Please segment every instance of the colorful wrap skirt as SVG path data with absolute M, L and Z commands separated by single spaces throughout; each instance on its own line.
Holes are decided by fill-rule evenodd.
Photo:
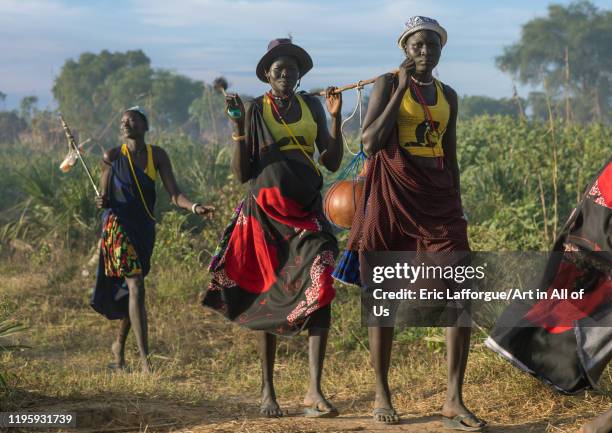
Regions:
M 109 180 L 109 207 L 102 215 L 101 242 L 96 282 L 90 302 L 92 308 L 110 320 L 121 319 L 128 316 L 128 290 L 124 278 L 140 276 L 146 277 L 150 269 L 150 264 L 155 238 L 155 221 L 148 215 L 154 207 L 155 199 L 155 182 L 142 170 L 137 165 L 132 170 L 126 156 L 122 154 L 113 162 Z M 145 203 L 149 210 L 145 210 Z M 135 181 L 140 185 L 140 190 Z
M 330 225 L 323 213 L 321 196 L 322 178 L 304 158 L 281 151 L 266 126 L 256 100 L 247 131 L 247 138 L 251 151 L 252 176 L 246 196 L 239 206 L 225 231 L 209 269 L 213 277 L 202 299 L 203 305 L 220 313 L 229 320 L 247 328 L 283 335 L 293 335 L 308 327 L 329 327 L 330 304 L 335 295 L 331 274 L 338 251 L 337 242 Z

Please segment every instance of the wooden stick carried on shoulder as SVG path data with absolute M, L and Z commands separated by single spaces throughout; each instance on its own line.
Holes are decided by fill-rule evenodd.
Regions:
M 371 84 L 375 82 L 378 77 L 365 80 L 360 80 L 359 82 L 351 84 L 336 88 L 336 90 L 332 93 L 340 93 L 344 91 Z M 312 92 L 306 93 L 306 95 L 313 96 L 325 96 L 325 90 L 317 92 Z M 393 74 L 396 74 L 400 71 L 397 69 L 389 72 Z

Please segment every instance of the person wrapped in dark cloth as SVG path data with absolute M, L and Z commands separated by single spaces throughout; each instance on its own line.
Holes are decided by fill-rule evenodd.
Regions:
M 612 160 L 608 160 L 587 188 L 581 201 L 568 218 L 555 242 L 538 288 L 549 295 L 538 301 L 515 301 L 505 309 L 485 343 L 488 347 L 522 370 L 531 374 L 561 393 L 574 394 L 596 387 L 599 379 L 612 358 Z M 612 409 L 583 426 L 583 433 L 612 433 Z M 566 292 L 567 296 L 550 296 L 553 291 Z M 571 293 L 582 294 L 573 299 Z
M 215 208 L 191 202 L 178 188 L 168 155 L 162 148 L 145 143 L 145 135 L 148 130 L 148 119 L 142 107 L 135 106 L 125 111 L 121 120 L 121 129 L 125 143 L 104 153 L 100 186 L 101 193 L 96 199 L 97 207 L 103 208 L 101 242 L 96 282 L 90 303 L 92 308 L 110 320 L 121 320 L 116 340 L 111 346 L 115 361 L 108 367 L 120 369 L 125 367 L 125 345 L 129 330 L 133 329 L 140 354 L 143 372 L 149 372 L 147 320 L 144 279 L 148 273 L 155 240 L 155 219 L 153 214 L 156 197 L 155 183 L 158 172 L 174 204 L 199 215 L 209 215 Z
M 235 126 L 232 138 L 236 143 L 232 164 L 233 171 L 240 182 L 249 182 L 247 195 L 238 207 L 224 234 L 210 266 L 212 280 L 202 300 L 203 305 L 217 311 L 233 322 L 257 332 L 262 368 L 262 391 L 261 414 L 275 418 L 283 414 L 277 402 L 272 379 L 276 348 L 276 335 L 295 335 L 306 328 L 309 334 L 310 385 L 304 401 L 306 416 L 317 417 L 337 416 L 338 411 L 324 396 L 320 387 L 322 369 L 330 321 L 331 303 L 335 295 L 332 273 L 338 251 L 337 242 L 323 213 L 321 194 L 323 180 L 315 159 L 315 144 L 320 154 L 317 162 L 333 172 L 339 168 L 343 154 L 341 133 L 341 95 L 333 93 L 334 88 L 328 88 L 326 94 L 327 109 L 331 117 L 331 135 L 328 130 L 325 112 L 318 99 L 294 92 L 300 80 L 312 67 L 312 59 L 305 50 L 286 39 L 277 39 L 270 42 L 267 53 L 260 60 L 256 68 L 257 78 L 271 85 L 270 91 L 252 101 L 246 109 L 237 95 L 226 95 L 227 113 L 240 113 L 238 117 L 229 116 Z
M 438 63 L 448 35 L 435 19 L 419 16 L 410 18 L 398 40 L 398 46 L 407 55 L 397 74 L 387 73 L 376 79 L 363 123 L 362 142 L 368 158 L 363 193 L 357 207 L 346 250 L 334 272 L 334 277 L 344 282 L 358 285 L 369 291 L 361 277 L 366 252 L 397 251 L 445 255 L 469 258 L 467 224 L 462 207 L 456 149 L 457 94 L 451 87 L 434 78 L 432 72 Z M 473 431 L 479 431 L 485 424 L 467 409 L 462 400 L 462 387 L 469 349 L 471 327 L 447 326 L 448 389 L 442 412 L 445 427 Z M 370 355 L 376 376 L 374 420 L 388 424 L 398 424 L 399 417 L 392 405 L 387 377 L 389 369 L 394 327 L 369 326 Z

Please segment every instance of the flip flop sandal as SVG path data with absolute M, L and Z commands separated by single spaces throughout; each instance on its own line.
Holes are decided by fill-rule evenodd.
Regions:
M 374 421 L 384 424 L 389 425 L 395 425 L 400 423 L 400 419 L 397 413 L 394 409 L 384 408 L 377 408 L 372 411 Z M 394 417 L 389 421 L 377 418 L 381 415 L 384 416 L 389 416 Z
M 326 403 L 322 400 L 319 401 L 304 409 L 304 416 L 308 418 L 331 418 L 336 417 L 340 414 L 338 411 L 332 404 L 330 409 L 326 411 L 319 408 L 319 403 Z
M 463 431 L 481 431 L 486 425 L 486 423 L 478 419 L 475 415 L 471 414 L 461 414 L 463 415 L 458 415 L 452 418 L 443 417 L 443 423 L 444 427 L 449 429 Z M 476 426 L 470 426 L 464 422 L 468 419 L 473 420 L 480 424 Z
M 280 408 L 279 406 L 278 411 L 279 412 L 273 413 L 266 413 L 267 408 L 262 407 L 261 406 L 259 411 L 261 415 L 268 418 L 278 418 L 283 417 L 285 413 Z

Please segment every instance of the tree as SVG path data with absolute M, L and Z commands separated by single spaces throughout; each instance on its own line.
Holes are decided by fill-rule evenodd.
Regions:
M 546 121 L 550 120 L 550 116 L 557 118 L 564 115 L 563 110 L 564 109 L 562 101 L 550 98 L 545 92 L 534 91 L 530 92 L 527 99 L 532 118 L 539 120 Z
M 152 71 L 149 58 L 140 50 L 112 53 L 104 49 L 100 54 L 86 53 L 81 54 L 77 62 L 71 59 L 63 65 L 62 69 L 53 86 L 53 94 L 59 105 L 60 110 L 68 121 L 76 128 L 87 131 L 87 135 L 96 135 L 119 111 L 137 103 L 150 91 Z
M 205 84 L 200 97 L 193 101 L 189 108 L 189 114 L 191 119 L 196 122 L 199 128 L 200 137 L 215 144 L 220 141 L 225 141 L 230 130 L 229 122 L 224 112 L 224 108 L 225 104 L 223 95 L 215 90 L 211 85 Z M 239 95 L 243 101 L 247 101 L 249 96 Z
M 36 109 L 36 106 L 38 102 L 38 97 L 32 95 L 30 96 L 23 97 L 20 103 L 20 115 L 27 123 L 31 119 L 33 114 Z
M 203 94 L 204 88 L 204 84 L 199 81 L 194 81 L 187 77 L 164 70 L 156 70 L 153 76 L 151 95 L 152 116 L 154 116 L 154 121 L 162 128 L 179 127 L 189 120 L 189 108 L 194 100 L 198 98 Z
M 612 11 L 599 11 L 590 1 L 580 0 L 565 7 L 560 5 L 549 5 L 547 17 L 534 19 L 523 25 L 520 41 L 505 48 L 503 54 L 496 59 L 497 65 L 501 70 L 512 74 L 521 82 L 526 84 L 543 85 L 545 92 L 552 98 L 565 101 L 565 117 L 569 120 L 573 117 L 577 120 L 610 120 L 610 109 L 612 105 L 612 57 L 609 50 L 612 45 Z
M 0 113 L 0 143 L 13 143 L 17 141 L 20 133 L 26 131 L 27 127 L 27 123 L 20 117 L 18 115 L 16 111 L 4 111 Z
M 1 102 L 3 106 L 3 110 L 5 107 L 4 105 L 6 100 L 7 95 L 4 92 L 0 91 L 0 104 Z
M 517 118 L 519 117 L 519 108 L 515 100 L 505 98 L 497 99 L 485 96 L 469 96 L 465 95 L 459 99 L 459 108 L 458 112 L 460 120 L 464 120 L 483 115 L 505 115 Z M 523 101 L 522 106 L 525 105 Z
M 109 122 L 118 122 L 118 113 L 134 105 L 142 105 L 148 110 L 152 127 L 162 129 L 180 126 L 189 120 L 189 106 L 202 95 L 204 87 L 203 83 L 169 71 L 152 69 L 150 60 L 141 50 L 111 53 L 105 50 L 98 54 L 88 53 L 82 54 L 77 61 L 69 60 L 63 66 L 60 74 L 55 81 L 53 92 L 59 104 L 59 109 L 74 128 L 86 132 L 83 138 L 93 137 L 100 141 L 114 142 L 118 128 L 107 128 Z M 102 131 L 106 131 L 106 137 L 98 136 Z

